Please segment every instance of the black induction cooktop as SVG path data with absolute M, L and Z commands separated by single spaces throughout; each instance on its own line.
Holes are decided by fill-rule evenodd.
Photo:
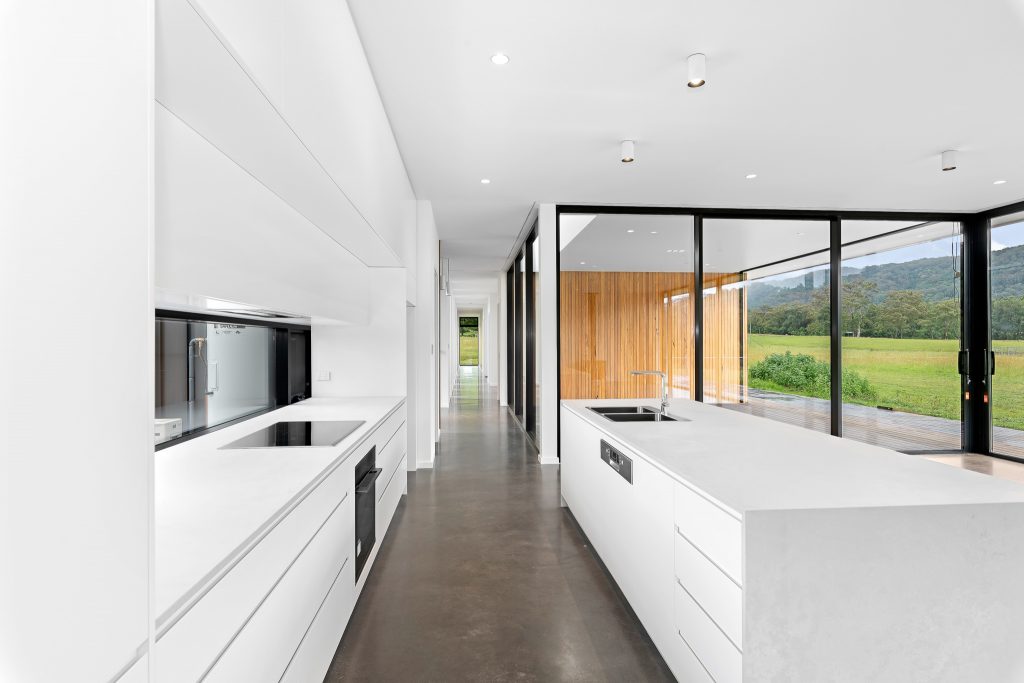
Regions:
M 319 447 L 336 445 L 365 423 L 365 421 L 281 421 L 241 438 L 222 447 L 224 449 L 264 448 L 271 447 Z

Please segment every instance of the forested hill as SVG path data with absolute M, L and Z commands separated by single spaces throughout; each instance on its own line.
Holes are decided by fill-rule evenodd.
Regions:
M 954 298 L 953 284 L 952 259 L 948 257 L 935 257 L 899 263 L 869 266 L 862 269 L 844 268 L 844 279 L 848 281 L 863 280 L 873 282 L 877 287 L 871 295 L 875 303 L 883 301 L 889 292 L 904 290 L 914 290 L 922 292 L 927 301 L 936 301 Z M 1024 245 L 1000 249 L 992 254 L 992 298 L 1024 295 Z M 770 307 L 785 303 L 807 302 L 809 294 L 802 275 L 793 278 L 774 281 L 770 283 L 755 282 L 750 287 L 748 304 L 751 309 Z M 819 288 L 824 283 L 818 282 Z

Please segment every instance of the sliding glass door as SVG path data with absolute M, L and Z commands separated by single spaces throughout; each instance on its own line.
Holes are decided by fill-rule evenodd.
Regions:
M 842 226 L 842 300 L 843 436 L 909 453 L 959 452 L 962 448 L 961 379 L 958 369 L 958 353 L 961 348 L 961 240 L 959 224 L 882 221 L 843 221 Z
M 540 429 L 539 416 L 539 349 L 538 345 L 540 252 L 536 226 L 525 241 L 506 273 L 506 310 L 507 402 L 511 411 L 523 428 L 535 441 L 539 440 Z
M 830 432 L 830 329 L 829 262 L 830 226 L 829 221 L 746 219 L 704 219 L 703 224 L 703 401 L 822 432 Z
M 994 354 L 994 371 L 991 378 L 990 400 L 992 424 L 992 452 L 1024 460 L 1024 215 L 1016 215 L 993 222 L 990 237 L 991 347 Z

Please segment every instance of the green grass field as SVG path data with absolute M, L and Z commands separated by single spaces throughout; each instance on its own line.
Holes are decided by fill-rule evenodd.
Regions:
M 957 373 L 958 342 L 953 340 L 891 339 L 881 338 L 843 338 L 843 364 L 868 379 L 878 393 L 877 405 L 889 406 L 897 410 L 958 420 L 960 416 L 960 377 Z M 993 378 L 992 399 L 994 425 L 1024 430 L 1024 341 L 998 341 L 993 344 L 998 354 L 996 374 Z M 753 364 L 772 353 L 803 353 L 825 361 L 829 356 L 829 338 L 822 336 L 753 335 L 749 337 L 749 363 Z M 797 393 L 779 387 L 761 386 L 751 383 L 758 388 Z
M 479 364 L 479 337 L 475 336 L 459 336 L 459 363 L 463 366 L 475 366 Z

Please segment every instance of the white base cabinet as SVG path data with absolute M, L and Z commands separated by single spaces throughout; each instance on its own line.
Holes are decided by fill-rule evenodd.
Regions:
M 167 683 L 198 680 L 248 683 L 322 680 L 332 660 L 353 609 L 406 488 L 406 412 L 403 404 L 380 423 L 348 456 L 254 544 L 235 558 L 221 575 L 212 580 L 199 597 L 158 633 L 155 651 L 156 681 Z M 357 584 L 354 571 L 355 529 L 354 466 L 372 448 L 376 449 L 377 466 L 384 470 L 376 483 L 376 543 Z

